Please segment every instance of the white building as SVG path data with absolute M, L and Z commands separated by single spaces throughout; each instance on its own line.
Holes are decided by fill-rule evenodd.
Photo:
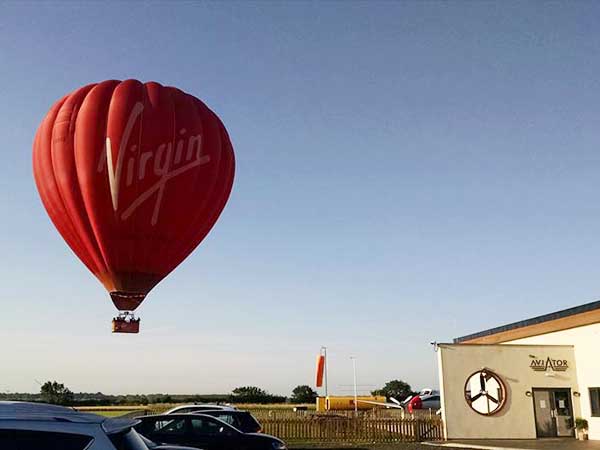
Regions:
M 600 301 L 484 331 L 455 339 L 453 344 L 438 344 L 438 361 L 442 409 L 446 438 L 451 439 L 527 439 L 547 437 L 574 437 L 573 423 L 576 417 L 587 418 L 589 425 L 589 438 L 600 440 Z

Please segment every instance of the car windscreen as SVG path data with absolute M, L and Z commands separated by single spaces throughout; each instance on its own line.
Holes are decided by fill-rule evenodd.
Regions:
M 148 450 L 148 448 L 144 442 L 135 430 L 131 429 L 125 432 L 114 434 L 108 436 L 111 441 L 117 450 Z

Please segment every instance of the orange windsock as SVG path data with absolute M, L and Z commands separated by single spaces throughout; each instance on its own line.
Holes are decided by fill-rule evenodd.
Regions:
M 325 356 L 321 354 L 320 353 L 317 357 L 316 366 L 316 387 L 322 387 L 323 385 L 323 380 L 325 361 Z

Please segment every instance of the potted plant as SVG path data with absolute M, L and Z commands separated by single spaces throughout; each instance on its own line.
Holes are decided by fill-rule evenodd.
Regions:
M 583 418 L 579 417 L 575 419 L 575 427 L 577 431 L 577 435 L 579 440 L 587 440 L 588 438 L 588 421 Z

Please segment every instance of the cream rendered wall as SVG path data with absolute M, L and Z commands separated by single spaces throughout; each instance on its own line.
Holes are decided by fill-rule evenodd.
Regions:
M 578 391 L 574 350 L 571 346 L 509 345 L 439 344 L 438 354 L 440 377 L 440 388 L 442 396 L 442 416 L 444 420 L 446 439 L 477 439 L 481 438 L 498 439 L 531 439 L 536 438 L 535 422 L 532 397 L 526 396 L 526 392 L 535 387 L 543 387 L 570 388 L 572 392 Z M 482 416 L 471 409 L 464 398 L 464 385 L 470 375 L 484 367 L 490 369 L 501 377 L 507 388 L 507 399 L 504 408 L 498 413 L 492 416 Z M 569 369 L 552 377 L 545 376 L 543 372 L 535 372 L 530 368 L 531 354 L 539 358 L 567 359 L 569 363 Z M 579 414 L 579 402 L 574 398 L 574 414 Z
M 447 427 L 445 402 L 444 375 L 443 360 L 442 356 L 444 353 L 443 349 L 446 347 L 439 346 L 437 351 L 438 367 L 438 375 L 439 385 L 441 404 L 441 415 L 444 425 L 443 429 L 444 435 L 445 440 L 449 439 L 447 432 Z
M 574 345 L 575 357 L 577 361 L 577 374 L 580 391 L 581 415 L 589 421 L 589 439 L 600 440 L 600 417 L 591 417 L 591 408 L 588 387 L 600 387 L 600 324 L 593 324 L 567 330 L 550 333 L 543 335 L 507 342 L 506 344 L 566 345 Z

